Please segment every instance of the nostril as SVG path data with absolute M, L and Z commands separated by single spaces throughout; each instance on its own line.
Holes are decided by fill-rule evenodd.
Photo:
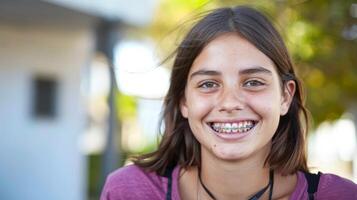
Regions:
M 245 100 L 243 96 L 237 94 L 233 92 L 228 93 L 227 91 L 226 95 L 224 95 L 220 102 L 220 107 L 219 111 L 224 112 L 231 112 L 240 110 L 244 109 L 245 105 Z
M 219 110 L 221 112 L 230 112 L 228 113 L 232 112 L 242 110 L 244 109 L 244 105 L 242 104 L 234 104 L 228 105 L 230 104 L 224 104 L 224 106 L 223 104 Z

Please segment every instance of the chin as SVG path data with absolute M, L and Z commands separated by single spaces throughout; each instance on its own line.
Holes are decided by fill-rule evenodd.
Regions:
M 221 147 L 221 148 L 217 145 L 213 150 L 214 155 L 218 158 L 222 160 L 231 161 L 236 161 L 248 158 L 251 154 L 247 151 L 242 151 L 242 149 L 237 149 L 237 147 L 233 148 L 235 149 L 225 147 Z

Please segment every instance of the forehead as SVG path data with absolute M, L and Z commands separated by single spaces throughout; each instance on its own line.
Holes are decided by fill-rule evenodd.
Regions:
M 276 73 L 275 65 L 274 65 L 273 61 L 248 41 L 234 33 L 228 33 L 220 36 L 208 43 L 194 61 L 190 70 L 190 74 L 195 71 L 204 69 L 209 70 L 226 71 L 230 73 L 235 73 L 235 71 L 239 71 L 258 66 L 265 68 L 268 70 Z

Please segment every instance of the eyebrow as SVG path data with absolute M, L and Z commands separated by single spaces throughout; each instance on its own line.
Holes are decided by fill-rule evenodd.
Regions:
M 221 72 L 220 72 L 213 70 L 199 70 L 195 72 L 190 75 L 190 79 L 191 79 L 195 76 L 200 75 L 205 75 L 210 76 L 208 75 L 214 76 L 221 75 Z
M 271 71 L 263 67 L 259 66 L 254 66 L 254 67 L 246 69 L 240 70 L 239 73 L 241 75 L 255 74 L 259 73 L 270 74 L 271 76 L 272 72 Z M 195 72 L 192 73 L 189 78 L 191 79 L 195 76 L 200 75 L 213 76 L 217 76 L 222 74 L 221 72 L 213 70 L 208 70 L 202 69 L 204 70 L 199 70 Z
M 252 74 L 261 73 L 270 74 L 271 76 L 272 72 L 271 71 L 263 67 L 259 66 L 254 66 L 254 67 L 246 69 L 244 69 L 240 71 L 239 70 L 239 74 L 243 75 L 244 74 Z

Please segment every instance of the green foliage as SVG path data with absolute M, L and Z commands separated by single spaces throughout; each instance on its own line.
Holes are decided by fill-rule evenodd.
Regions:
M 289 42 L 289 48 L 298 67 L 307 89 L 307 104 L 314 118 L 315 124 L 318 124 L 326 120 L 333 120 L 338 118 L 357 100 L 357 72 L 355 66 L 357 63 L 356 56 L 357 51 L 356 40 L 352 41 L 343 38 L 343 31 L 351 25 L 351 21 L 357 21 L 351 17 L 349 11 L 351 5 L 353 1 L 331 1 L 306 1 L 295 7 L 286 8 L 292 10 L 296 17 L 287 24 L 285 32 Z
M 116 104 L 118 108 L 117 112 L 118 114 L 118 119 L 121 120 L 125 119 L 126 118 L 132 118 L 136 116 L 137 110 L 137 105 L 135 97 L 123 94 L 124 93 L 117 92 L 116 97 Z
M 100 187 L 101 179 L 100 181 L 101 171 L 101 165 L 102 155 L 100 154 L 96 154 L 94 155 L 89 155 L 88 158 L 88 169 L 91 169 L 89 170 L 88 171 L 88 190 L 89 198 L 90 200 L 99 199 L 100 195 Z

